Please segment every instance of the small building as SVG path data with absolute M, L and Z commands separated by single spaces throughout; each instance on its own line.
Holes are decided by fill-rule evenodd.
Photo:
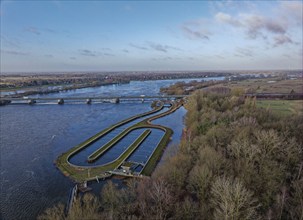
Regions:
M 138 165 L 138 163 L 126 161 L 121 165 L 121 167 L 120 171 L 121 169 L 123 173 L 128 174 L 132 174 L 134 172 Z

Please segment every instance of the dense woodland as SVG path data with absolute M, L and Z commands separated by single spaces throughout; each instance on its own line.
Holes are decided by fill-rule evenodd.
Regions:
M 198 91 L 191 96 L 186 104 L 188 112 L 185 121 L 187 127 L 177 153 L 156 169 L 152 177 L 138 180 L 131 179 L 127 181 L 128 186 L 120 189 L 110 181 L 103 189 L 99 198 L 88 193 L 78 198 L 68 216 L 64 216 L 64 206 L 61 204 L 47 210 L 38 219 L 202 219 L 233 219 L 303 219 L 303 138 L 302 134 L 303 126 L 303 120 L 302 115 L 284 116 L 277 115 L 269 109 L 256 108 L 256 99 L 244 99 L 236 90 L 223 94 L 207 93 Z

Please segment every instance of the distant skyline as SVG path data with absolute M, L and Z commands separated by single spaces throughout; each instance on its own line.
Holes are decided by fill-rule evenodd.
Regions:
M 129 1 L 11 1 L 3 0 L 1 4 L 0 16 L 1 24 L 1 72 L 57 72 L 64 71 L 68 72 L 77 71 L 140 71 L 219 70 L 302 69 L 303 52 L 302 47 L 302 15 L 303 1 Z

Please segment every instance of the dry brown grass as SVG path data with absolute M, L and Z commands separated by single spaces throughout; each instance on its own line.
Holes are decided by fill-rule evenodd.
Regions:
M 303 80 L 302 78 L 294 79 L 280 80 L 276 78 L 267 79 L 251 79 L 240 81 L 224 83 L 208 87 L 210 88 L 217 87 L 221 87 L 223 86 L 228 87 L 232 89 L 234 88 L 238 88 L 242 89 L 246 92 L 259 93 L 289 93 L 293 90 L 297 93 L 303 93 Z

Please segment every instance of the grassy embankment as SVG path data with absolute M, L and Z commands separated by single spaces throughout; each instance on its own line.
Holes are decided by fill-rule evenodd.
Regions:
M 294 79 L 281 79 L 277 78 L 253 79 L 249 79 L 241 81 L 233 81 L 219 84 L 217 85 L 207 87 L 212 88 L 225 87 L 229 88 L 233 90 L 243 90 L 244 92 L 261 93 L 291 93 L 292 91 L 296 93 L 302 93 L 303 91 L 302 82 L 302 78 Z M 293 114 L 302 114 L 303 110 L 303 100 L 256 100 L 257 107 L 271 110 L 272 112 L 281 116 L 289 116 Z
M 143 168 L 141 172 L 141 174 L 146 175 L 151 175 L 163 153 L 163 151 L 169 142 L 171 137 L 173 133 L 173 130 L 167 127 L 161 126 L 160 127 L 165 130 L 165 133 L 163 137 L 158 145 L 150 156 L 146 164 Z M 154 116 L 148 119 L 147 119 L 145 123 L 149 124 L 151 126 L 158 126 L 156 125 L 151 125 L 151 121 L 152 121 L 159 118 L 164 117 L 166 112 L 163 113 L 155 116 Z M 175 104 L 174 102 L 174 106 L 170 109 L 169 114 L 170 114 L 177 110 L 182 104 L 182 103 Z
M 291 93 L 292 91 L 296 93 L 302 93 L 303 91 L 302 82 L 302 78 L 294 79 L 286 79 L 273 78 L 269 79 L 250 79 L 242 81 L 232 82 L 228 82 L 223 84 L 219 84 L 214 86 L 210 86 L 209 88 L 214 88 L 223 86 L 232 89 L 237 89 L 245 91 L 243 92 L 264 93 Z M 272 112 L 281 116 L 289 116 L 293 114 L 302 114 L 303 110 L 303 100 L 256 100 L 257 107 L 271 110 Z
M 241 81 L 235 81 L 227 82 L 207 87 L 210 88 L 223 87 L 227 87 L 231 89 L 243 89 L 245 93 L 246 92 L 255 93 L 289 93 L 293 90 L 296 93 L 302 93 L 303 91 L 302 82 L 302 78 L 294 79 L 280 79 L 276 77 L 275 78 L 253 79 L 249 79 Z
M 71 156 L 82 150 L 101 137 L 115 128 L 130 121 L 158 111 L 163 108 L 163 102 L 162 105 L 156 109 L 152 111 L 135 116 L 125 120 L 109 128 L 102 131 L 96 135 L 65 153 L 58 158 L 56 162 L 57 167 L 67 176 L 78 182 L 91 179 L 90 176 L 99 177 L 106 177 L 106 171 L 110 171 L 118 167 L 133 151 L 137 146 L 135 142 L 124 152 L 120 156 L 117 160 L 105 165 L 101 166 L 91 167 L 77 166 L 69 163 L 68 161 Z M 158 115 L 152 117 L 136 124 L 128 128 L 121 133 L 109 142 L 92 154 L 89 158 L 92 161 L 96 159 L 112 147 L 131 131 L 135 129 L 142 128 L 155 128 L 160 129 L 166 131 L 164 136 L 150 158 L 144 169 L 144 174 L 146 175 L 151 173 L 161 155 L 164 148 L 167 144 L 172 133 L 171 129 L 158 125 L 151 125 L 150 121 L 164 116 L 173 112 L 180 107 L 180 104 L 174 104 L 171 109 L 165 112 Z M 130 154 L 128 150 L 131 150 Z M 90 175 L 88 177 L 88 172 Z

